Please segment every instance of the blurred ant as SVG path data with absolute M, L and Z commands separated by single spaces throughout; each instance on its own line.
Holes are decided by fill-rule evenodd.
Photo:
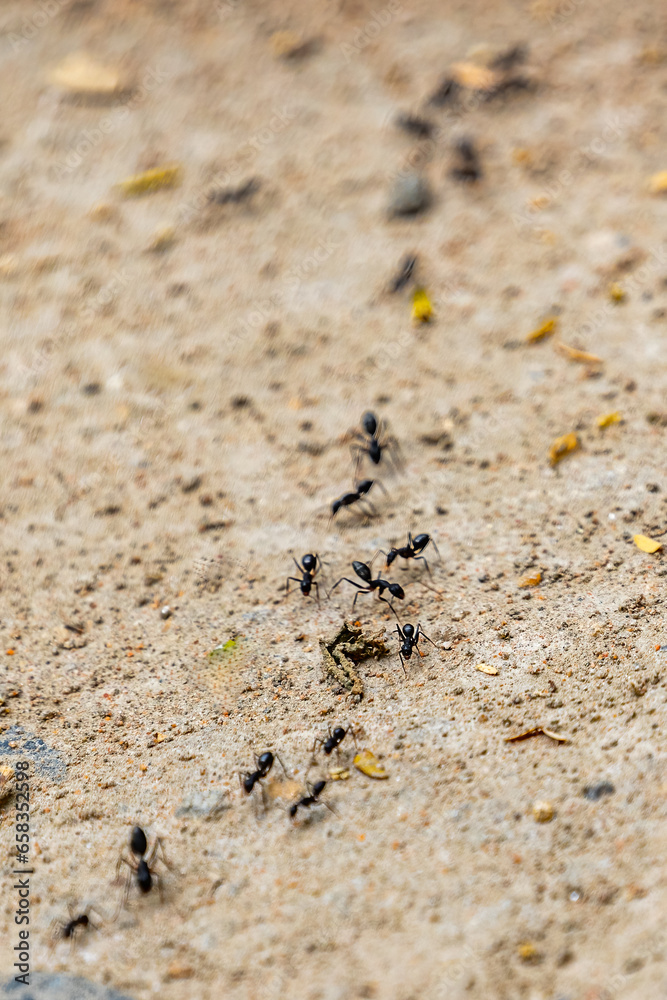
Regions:
M 452 177 L 458 180 L 468 182 L 477 182 L 482 176 L 482 170 L 478 153 L 472 141 L 466 138 L 462 138 L 457 142 L 456 146 L 459 162 L 450 172 Z
M 379 464 L 385 451 L 391 453 L 394 466 L 398 466 L 398 455 L 399 447 L 397 439 L 391 435 L 386 437 L 381 442 L 381 436 L 385 429 L 383 425 L 371 411 L 367 411 L 362 417 L 361 423 L 365 434 L 354 431 L 352 435 L 358 439 L 351 447 L 352 454 L 357 456 L 357 471 L 363 455 L 367 455 L 375 466 Z
M 370 566 L 360 561 L 353 561 L 352 566 L 355 573 L 366 583 L 365 587 L 348 578 L 340 578 L 332 589 L 331 594 L 341 582 L 348 582 L 359 589 L 356 594 L 352 606 L 353 610 L 358 596 L 362 593 L 371 593 L 377 589 L 379 599 L 388 605 L 395 615 L 394 606 L 381 595 L 387 589 L 394 598 L 403 599 L 405 595 L 403 588 L 398 584 L 390 582 L 381 578 L 372 579 L 372 572 Z
M 289 582 L 292 581 L 299 583 L 301 591 L 304 596 L 310 595 L 311 588 L 314 586 L 317 593 L 318 605 L 320 600 L 319 595 L 319 585 L 314 579 L 322 565 L 318 555 L 310 553 L 306 553 L 302 558 L 301 564 L 295 559 L 293 560 L 298 569 L 302 574 L 301 578 L 288 577 L 286 583 L 286 598 L 289 593 Z
M 429 534 L 425 533 L 418 534 L 413 538 L 410 532 L 408 532 L 408 542 L 406 546 L 400 547 L 392 547 L 388 553 L 381 552 L 386 558 L 386 566 L 389 567 L 398 556 L 407 560 L 412 559 L 424 561 L 427 571 L 431 574 L 426 558 L 419 554 L 431 543 L 440 559 L 440 554 L 435 542 Z
M 421 629 L 420 623 L 415 628 L 411 623 L 406 623 L 401 630 L 400 625 L 397 625 L 395 630 L 398 634 L 401 641 L 399 655 L 404 672 L 407 676 L 404 661 L 410 658 L 414 649 L 422 655 L 418 647 L 418 643 L 421 637 L 426 639 L 436 648 L 433 642 Z
M 398 272 L 390 284 L 389 289 L 390 293 L 396 293 L 404 288 L 409 282 L 413 275 L 417 262 L 417 256 L 408 254 L 404 257 L 402 261 Z
M 357 484 L 355 491 L 347 493 L 334 501 L 331 506 L 333 518 L 341 508 L 346 507 L 365 499 L 366 495 L 376 482 L 386 492 L 382 486 L 378 481 L 370 480 L 363 480 Z M 377 512 L 369 500 L 364 500 L 370 510 L 372 516 L 377 516 Z
M 72 906 L 68 905 L 70 920 L 66 922 L 58 919 L 53 920 L 51 924 L 51 937 L 53 941 L 69 939 L 73 943 L 78 935 L 79 928 L 83 934 L 84 929 L 91 928 L 99 931 L 99 927 L 89 918 L 89 912 L 92 911 L 99 915 L 104 923 L 105 917 L 95 906 L 91 905 L 87 907 L 79 914 L 75 915 Z
M 256 784 L 260 787 L 262 795 L 262 803 L 266 810 L 265 792 L 264 787 L 261 783 L 263 778 L 267 777 L 273 766 L 276 757 L 280 763 L 286 778 L 287 773 L 279 756 L 270 751 L 266 751 L 259 755 L 255 755 L 256 765 L 256 770 L 253 772 L 239 772 L 240 783 L 243 790 L 246 794 L 251 794 Z
M 331 812 L 335 812 L 331 805 L 323 801 L 320 801 L 320 797 L 327 783 L 325 780 L 319 780 L 313 785 L 307 784 L 306 787 L 309 791 L 308 795 L 303 797 L 289 807 L 289 814 L 291 818 L 295 817 L 299 807 L 308 808 L 314 805 L 325 805 Z
M 151 891 L 154 882 L 157 884 L 161 901 L 163 900 L 163 892 L 162 879 L 152 866 L 156 858 L 158 850 L 160 851 L 160 859 L 167 868 L 171 867 L 166 858 L 161 839 L 157 836 L 154 842 L 152 848 L 148 851 L 148 840 L 145 833 L 141 827 L 135 826 L 132 831 L 129 846 L 133 857 L 128 859 L 122 852 L 117 863 L 117 875 L 122 863 L 126 864 L 130 870 L 126 884 L 123 901 L 127 903 L 132 880 L 133 873 L 138 887 L 142 894 L 147 894 Z

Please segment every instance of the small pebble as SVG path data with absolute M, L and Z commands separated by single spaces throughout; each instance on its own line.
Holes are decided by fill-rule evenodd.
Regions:
M 539 801 L 534 803 L 532 810 L 535 821 L 539 823 L 543 823 L 550 822 L 554 815 L 554 810 L 552 804 L 547 801 Z
M 615 788 L 613 784 L 607 781 L 605 781 L 595 785 L 586 786 L 583 792 L 584 797 L 590 801 L 596 802 L 605 795 L 610 795 L 615 792 Z
M 160 613 L 161 617 L 166 620 L 171 617 L 172 613 L 171 608 L 167 605 L 162 607 Z
M 38 972 L 30 971 L 30 987 L 25 991 L 18 987 L 13 977 L 0 982 L 0 998 L 14 998 L 18 1000 L 22 997 L 32 1000 L 133 1000 L 127 994 L 118 992 L 114 989 L 95 983 L 81 977 L 62 973 Z
M 428 183 L 422 176 L 415 174 L 411 174 L 397 178 L 390 196 L 389 209 L 389 215 L 396 216 L 413 215 L 428 208 L 432 199 Z

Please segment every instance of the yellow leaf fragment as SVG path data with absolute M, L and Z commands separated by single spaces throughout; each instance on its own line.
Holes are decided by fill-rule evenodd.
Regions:
M 158 190 L 162 188 L 177 186 L 181 179 L 181 165 L 173 164 L 152 169 L 130 177 L 119 183 L 119 187 L 125 197 L 132 197 Z
M 549 454 L 551 465 L 554 466 L 559 462 L 569 453 L 575 450 L 579 447 L 579 441 L 576 433 L 571 432 L 556 439 L 552 444 L 550 448 Z
M 539 959 L 540 955 L 535 945 L 531 942 L 522 943 L 518 948 L 518 955 L 521 960 L 526 963 L 536 963 Z
M 530 576 L 526 576 L 519 581 L 518 586 L 520 588 L 527 588 L 536 586 L 540 583 L 542 578 L 540 571 Z
M 617 411 L 599 416 L 596 421 L 598 428 L 605 428 L 621 421 L 621 414 Z
M 608 292 L 611 300 L 618 303 L 624 300 L 626 296 L 626 292 L 620 284 L 614 281 L 609 287 Z
M 649 192 L 655 194 L 663 194 L 667 192 L 667 170 L 663 170 L 653 175 L 649 181 Z
M 557 319 L 552 317 L 546 320 L 526 337 L 526 341 L 529 343 L 534 343 L 539 341 L 552 334 L 555 330 L 557 323 Z
M 414 323 L 425 323 L 430 322 L 433 316 L 433 309 L 432 304 L 426 292 L 423 288 L 416 288 L 413 294 L 412 317 Z
M 560 341 L 556 345 L 557 349 L 569 359 L 576 362 L 592 364 L 601 364 L 603 359 L 591 353 L 567 345 Z
M 165 226 L 157 230 L 147 248 L 148 252 L 160 253 L 170 248 L 175 243 L 175 231 L 173 227 L 169 226 Z
M 493 90 L 498 86 L 500 78 L 497 72 L 468 61 L 452 64 L 450 71 L 453 78 L 460 86 L 470 90 L 485 91 Z
M 662 549 L 662 543 L 656 541 L 644 535 L 639 534 L 634 536 L 633 540 L 636 546 L 643 552 L 651 554 L 656 552 Z
M 486 674 L 491 675 L 497 675 L 498 671 L 496 667 L 483 662 L 476 665 L 475 669 Z
M 368 777 L 380 780 L 387 779 L 389 775 L 370 750 L 364 749 L 355 755 L 353 763 L 356 768 Z

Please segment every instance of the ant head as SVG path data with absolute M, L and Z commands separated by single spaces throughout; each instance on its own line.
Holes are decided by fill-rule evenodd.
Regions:
M 273 765 L 274 761 L 274 756 L 272 752 L 267 751 L 258 756 L 257 762 L 258 768 L 262 773 L 263 775 L 267 774 Z
M 362 425 L 366 433 L 371 437 L 375 435 L 377 431 L 377 418 L 371 411 L 367 411 L 362 417 Z
M 88 926 L 89 922 L 89 917 L 85 914 L 81 914 L 78 919 L 79 924 L 82 926 Z
M 364 495 L 368 493 L 373 485 L 374 481 L 372 480 L 364 480 L 359 482 L 357 486 L 357 491 L 360 495 Z
M 248 774 L 243 777 L 242 783 L 244 791 L 248 794 L 250 794 L 254 787 L 254 782 L 252 774 Z
M 388 589 L 392 596 L 403 599 L 405 595 L 402 587 L 398 584 L 394 583 L 390 583 Z
M 295 803 L 290 807 L 289 812 L 290 817 L 293 818 L 296 816 L 298 805 Z
M 322 792 L 327 782 L 324 780 L 319 780 L 314 784 L 312 792 L 313 793 L 313 797 L 317 798 Z
M 340 741 L 344 738 L 346 734 L 346 730 L 341 727 L 335 727 L 332 734 L 334 738 Z
M 352 565 L 355 573 L 363 580 L 367 582 L 371 580 L 371 571 L 368 565 L 359 561 L 353 561 Z
M 133 854 L 138 856 L 142 856 L 146 853 L 148 845 L 146 835 L 140 826 L 135 826 L 132 831 L 130 839 L 130 848 Z
M 403 632 L 406 638 L 411 638 L 414 636 L 415 630 L 414 625 L 408 623 L 403 626 Z
M 303 556 L 302 561 L 303 568 L 309 573 L 313 571 L 316 567 L 317 561 L 317 556 L 313 554 L 309 553 Z
M 386 559 L 386 565 L 389 566 L 391 565 L 397 556 L 398 553 L 396 548 L 392 548 L 387 554 Z
M 422 533 L 415 536 L 412 541 L 413 543 L 413 547 L 416 551 L 420 551 L 427 546 L 430 540 L 430 534 Z

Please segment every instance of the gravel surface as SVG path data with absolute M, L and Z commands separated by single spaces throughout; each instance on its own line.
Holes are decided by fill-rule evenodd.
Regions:
M 666 168 L 667 12 L 654 2 L 406 3 L 358 0 L 184 2 L 115 0 L 27 5 L 9 0 L 2 8 L 0 192 L 1 414 L 0 764 L 31 758 L 32 969 L 84 977 L 139 1000 L 359 1000 L 524 1000 L 652 1000 L 667 996 L 666 886 L 664 553 L 640 551 L 636 534 L 662 542 L 665 525 L 667 202 L 650 180 Z M 429 636 L 401 669 L 395 617 L 376 597 L 334 583 L 381 548 L 406 545 L 407 532 L 431 534 L 427 563 L 374 560 L 373 570 L 405 588 L 396 613 Z M 331 501 L 354 488 L 353 434 L 371 408 L 400 443 L 376 467 L 363 456 L 358 477 L 380 479 L 369 497 L 378 516 L 365 518 L 354 506 L 330 517 Z M 390 653 L 355 664 L 364 693 L 351 695 L 325 667 L 319 639 L 331 642 L 345 619 L 386 644 Z M 12 794 L 0 801 L 3 886 L 1 969 L 9 977 L 14 934 Z M 310 767 L 313 742 L 337 725 L 354 728 L 359 749 L 371 749 L 389 777 L 375 781 L 353 767 L 353 737 Z M 159 887 L 143 896 L 119 858 L 136 823 L 149 835 Z M 321 555 L 320 602 L 284 582 L 307 551 Z M 391 215 L 392 196 L 414 175 L 432 196 L 417 215 Z M 268 748 L 281 759 L 250 797 L 238 783 Z M 68 905 L 94 922 L 70 940 L 52 940 L 52 921 L 68 921 Z M 289 815 L 289 806 L 307 794 L 306 781 L 328 780 L 319 802 Z M 413 320 L 413 292 L 422 287 L 433 309 L 430 323 Z M 390 292 L 403 260 L 419 258 L 404 288 Z M 35 977 L 35 998 L 59 996 Z

